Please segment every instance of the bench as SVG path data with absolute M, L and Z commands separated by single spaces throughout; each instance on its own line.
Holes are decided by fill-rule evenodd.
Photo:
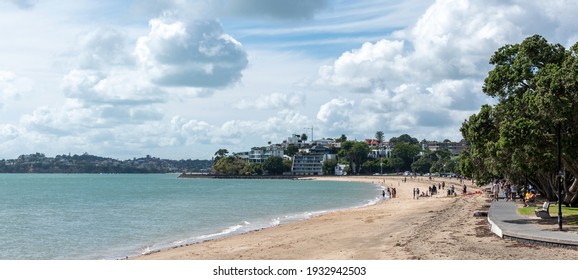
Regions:
M 537 217 L 539 217 L 543 219 L 551 218 L 549 211 L 550 202 L 546 201 L 541 208 L 539 208 L 535 209 L 535 213 Z

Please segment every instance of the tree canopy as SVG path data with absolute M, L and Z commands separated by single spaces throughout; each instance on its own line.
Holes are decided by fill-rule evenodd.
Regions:
M 578 150 L 578 43 L 568 50 L 559 44 L 552 44 L 538 34 L 524 39 L 521 43 L 505 45 L 497 50 L 489 61 L 494 67 L 488 74 L 483 86 L 484 93 L 497 99 L 497 105 L 483 105 L 480 112 L 471 116 L 462 124 L 461 133 L 470 144 L 470 150 L 463 156 L 460 165 L 463 171 L 469 173 L 481 182 L 486 182 L 492 179 L 505 178 L 519 184 L 531 184 L 549 199 L 554 199 L 557 192 L 556 180 L 557 170 L 557 143 L 556 130 L 561 130 L 563 168 L 566 172 L 565 199 L 566 204 L 578 204 L 578 196 L 576 181 L 578 174 L 578 160 L 575 156 Z

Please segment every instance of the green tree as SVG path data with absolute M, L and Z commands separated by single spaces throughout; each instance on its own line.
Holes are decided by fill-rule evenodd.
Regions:
M 397 172 L 401 171 L 404 164 L 403 160 L 400 158 L 387 158 L 386 161 L 386 166 L 389 171 L 393 172 Z
M 283 160 L 281 157 L 275 156 L 271 156 L 266 159 L 263 164 L 263 170 L 267 171 L 269 174 L 274 175 L 279 175 L 283 173 L 285 169 L 284 167 Z
M 287 159 L 283 161 L 283 171 L 286 172 L 291 172 L 292 170 L 292 160 L 289 160 Z
M 240 168 L 238 172 L 239 175 L 262 175 L 263 171 L 263 167 L 262 164 L 258 163 L 245 162 L 245 164 L 239 165 Z
M 375 137 L 379 145 L 383 143 L 384 139 L 384 132 L 382 131 L 377 131 L 375 135 Z
M 330 159 L 323 161 L 322 170 L 324 175 L 335 175 L 335 167 L 337 166 L 338 162 L 337 160 L 333 159 Z
M 428 157 L 424 156 L 420 156 L 413 164 L 412 162 L 411 169 L 414 171 L 420 173 L 430 173 L 431 166 L 433 161 Z
M 390 139 L 390 143 L 394 145 L 396 145 L 400 143 L 405 143 L 409 144 L 418 145 L 419 143 L 419 141 L 415 138 L 414 138 L 407 134 L 403 134 L 398 137 L 393 137 Z
M 568 50 L 559 44 L 550 44 L 541 36 L 535 35 L 525 39 L 519 44 L 505 45 L 495 52 L 489 61 L 494 67 L 489 73 L 484 82 L 483 90 L 487 95 L 498 98 L 498 102 L 495 106 L 484 105 L 480 112 L 466 120 L 461 128 L 462 134 L 471 145 L 470 149 L 461 160 L 464 164 L 470 162 L 475 168 L 472 172 L 476 179 L 507 178 L 519 184 L 530 182 L 537 187 L 539 191 L 549 199 L 556 199 L 557 187 L 556 146 L 557 142 L 556 131 L 560 128 L 563 149 L 561 154 L 563 167 L 566 171 L 566 180 L 573 185 L 563 185 L 566 204 L 578 204 L 578 186 L 575 182 L 578 175 L 578 160 L 575 156 L 578 152 L 578 83 L 578 43 Z
M 295 145 L 293 144 L 289 144 L 284 152 L 284 154 L 290 157 L 292 157 L 299 152 L 299 148 Z
M 247 166 L 249 163 L 245 161 L 234 156 L 227 156 L 221 158 L 214 162 L 212 169 L 216 174 L 229 175 L 236 175 L 247 174 Z
M 226 149 L 220 149 L 216 152 L 215 152 L 214 156 L 214 160 L 215 162 L 219 160 L 219 159 L 228 155 L 229 151 Z
M 346 142 L 347 140 L 347 138 L 345 134 L 342 134 L 338 139 L 337 137 L 336 142 L 341 143 Z
M 369 147 L 364 142 L 352 141 L 346 141 L 341 144 L 341 150 L 338 155 L 342 157 L 347 159 L 351 169 L 354 174 L 358 174 L 361 169 L 362 165 L 367 159 L 369 152 Z
M 403 170 L 411 170 L 411 165 L 416 157 L 418 156 L 421 149 L 418 144 L 413 144 L 406 142 L 398 142 L 394 147 L 392 151 L 392 157 L 401 159 L 403 163 L 400 168 Z

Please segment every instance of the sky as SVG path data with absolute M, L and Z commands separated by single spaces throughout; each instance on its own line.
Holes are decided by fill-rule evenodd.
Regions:
M 86 153 L 120 159 L 149 155 L 170 159 L 210 159 L 219 148 L 239 153 L 269 143 L 280 143 L 292 135 L 306 133 L 310 139 L 336 138 L 344 134 L 351 140 L 374 138 L 377 131 L 383 131 L 386 140 L 406 133 L 420 140 L 461 140 L 460 125 L 471 115 L 477 113 L 482 105 L 496 102 L 482 93 L 483 81 L 491 67 L 488 62 L 492 54 L 503 45 L 518 43 L 535 33 L 568 48 L 578 41 L 578 2 L 568 0 L 535 1 L 521 0 L 359 0 L 355 1 L 335 0 L 119 0 L 101 1 L 79 0 L 0 0 L 0 160 L 38 152 L 50 156 Z

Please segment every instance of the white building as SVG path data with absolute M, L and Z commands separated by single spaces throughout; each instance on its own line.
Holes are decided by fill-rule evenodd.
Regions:
M 323 162 L 326 160 L 331 159 L 335 157 L 335 155 L 325 154 L 298 154 L 293 157 L 292 168 L 292 175 L 323 175 Z
M 435 151 L 443 149 L 448 149 L 453 155 L 457 155 L 467 148 L 468 145 L 467 145 L 466 141 L 462 139 L 460 142 L 452 142 L 447 140 L 443 142 L 433 141 L 422 141 L 422 151 L 426 151 L 427 150 L 431 151 Z
M 256 147 L 252 148 L 248 155 L 248 160 L 249 162 L 258 163 L 262 163 L 268 158 L 274 156 L 279 157 L 283 157 L 284 153 L 284 148 L 280 145 L 270 145 L 272 146 L 264 147 Z
M 347 173 L 345 170 L 348 166 L 349 165 L 341 164 L 337 164 L 337 166 L 335 168 L 335 175 L 339 176 L 343 176 L 348 174 Z

